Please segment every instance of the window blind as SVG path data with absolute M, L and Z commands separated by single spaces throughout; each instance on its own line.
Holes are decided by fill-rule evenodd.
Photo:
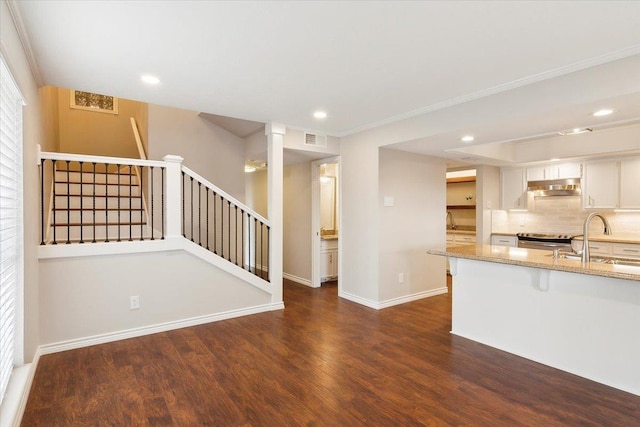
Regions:
M 22 290 L 22 130 L 22 106 L 24 102 L 15 82 L 3 58 L 0 55 L 0 405 L 4 397 L 11 374 L 16 361 L 17 324 L 18 311 L 17 302 L 19 294 Z

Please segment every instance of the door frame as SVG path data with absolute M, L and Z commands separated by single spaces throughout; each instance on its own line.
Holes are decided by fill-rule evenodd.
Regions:
M 341 181 L 340 156 L 332 156 L 330 157 L 317 160 L 311 162 L 311 184 L 312 192 L 311 215 L 311 239 L 312 269 L 311 286 L 316 288 L 321 286 L 320 267 L 320 248 L 321 244 L 320 233 L 320 168 L 322 164 L 331 163 L 338 163 L 338 171 L 337 200 L 341 201 Z M 342 203 L 339 201 L 337 214 L 338 218 L 337 226 L 339 231 L 341 231 L 341 213 Z M 338 243 L 338 277 L 340 277 L 341 263 L 341 251 L 340 253 L 341 242 L 339 238 Z M 340 290 L 340 280 L 338 280 L 338 286 Z

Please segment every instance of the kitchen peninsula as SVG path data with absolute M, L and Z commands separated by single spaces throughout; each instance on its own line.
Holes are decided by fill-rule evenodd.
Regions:
M 579 261 L 559 258 L 555 259 L 550 251 L 498 246 L 479 245 L 451 247 L 444 251 L 430 250 L 429 254 L 447 256 L 450 262 L 453 279 L 452 312 L 452 333 L 640 396 L 640 341 L 638 333 L 640 326 L 640 267 L 591 262 L 583 264 Z

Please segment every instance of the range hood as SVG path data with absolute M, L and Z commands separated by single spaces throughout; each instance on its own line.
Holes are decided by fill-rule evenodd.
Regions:
M 544 197 L 551 196 L 575 196 L 581 194 L 580 182 L 580 178 L 572 178 L 570 179 L 542 180 L 538 181 L 529 181 L 528 184 L 527 190 L 534 192 L 534 196 L 540 196 Z

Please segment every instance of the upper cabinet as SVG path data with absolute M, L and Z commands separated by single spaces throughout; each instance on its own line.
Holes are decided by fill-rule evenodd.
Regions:
M 503 168 L 500 173 L 500 183 L 501 209 L 527 209 L 526 203 L 527 199 L 526 190 L 526 170 L 523 168 Z
M 562 164 L 557 164 L 527 168 L 527 180 L 530 181 L 549 180 L 558 179 L 581 178 L 582 174 L 582 167 L 581 163 L 560 163 Z
M 625 208 L 640 209 L 640 157 L 621 160 L 620 163 L 620 183 L 619 196 L 620 194 L 619 208 Z
M 588 209 L 635 209 L 640 208 L 640 157 L 632 157 L 627 159 L 617 160 L 594 161 L 585 163 L 585 178 L 583 184 L 583 208 Z

